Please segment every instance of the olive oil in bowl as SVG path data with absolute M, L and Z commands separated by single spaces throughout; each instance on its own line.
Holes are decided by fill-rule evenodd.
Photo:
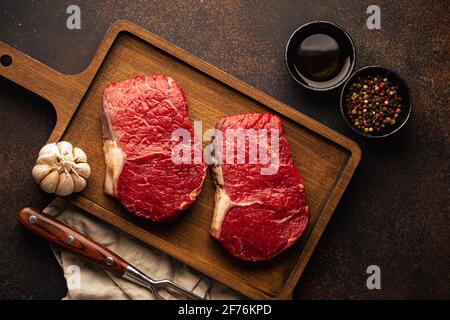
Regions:
M 288 43 L 286 51 L 286 64 L 289 72 L 294 79 L 304 86 L 313 90 L 325 91 L 335 88 L 345 81 L 351 74 L 354 64 L 355 56 L 354 47 L 350 37 L 342 29 L 335 25 L 327 22 L 315 22 L 303 26 L 294 33 Z

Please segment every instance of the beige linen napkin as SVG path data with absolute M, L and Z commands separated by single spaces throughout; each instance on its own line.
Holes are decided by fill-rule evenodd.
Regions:
M 130 263 L 154 279 L 169 279 L 202 297 L 209 299 L 244 299 L 243 296 L 194 270 L 184 264 L 153 248 L 131 237 L 76 207 L 71 205 L 65 200 L 57 197 L 43 212 L 55 217 L 62 222 L 72 227 L 118 254 Z M 56 258 L 63 269 L 68 288 L 67 296 L 63 299 L 118 299 L 123 300 L 154 299 L 152 293 L 147 289 L 99 269 L 68 252 L 52 246 Z

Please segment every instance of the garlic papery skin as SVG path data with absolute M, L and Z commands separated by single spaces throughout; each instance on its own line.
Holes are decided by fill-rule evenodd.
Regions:
M 73 180 L 74 184 L 74 187 L 73 192 L 79 192 L 83 190 L 85 188 L 86 184 L 86 180 L 82 177 L 79 175 L 75 173 L 72 173 L 71 176 Z
M 64 171 L 59 174 L 59 179 L 57 187 L 54 193 L 60 196 L 65 196 L 69 195 L 74 192 L 74 182 L 72 176 L 66 171 Z
M 90 166 L 86 163 L 79 163 L 74 166 L 75 171 L 82 177 L 86 179 L 88 179 L 91 173 L 91 171 Z
M 73 150 L 74 160 L 74 162 L 79 163 L 87 163 L 87 157 L 84 151 L 81 149 L 77 147 L 76 146 Z
M 87 181 L 91 173 L 91 169 L 87 161 L 87 157 L 84 151 L 77 147 L 73 147 L 68 141 L 63 141 L 56 143 L 51 143 L 44 146 L 40 151 L 34 167 L 33 166 L 32 175 L 35 181 L 40 185 L 41 189 L 48 193 L 54 193 L 59 196 L 67 196 L 75 192 L 80 192 L 86 187 Z
M 46 145 L 42 148 L 41 149 L 39 153 L 39 157 L 44 154 L 58 154 L 59 152 L 59 150 L 56 144 L 55 143 L 51 143 Z
M 55 192 L 58 185 L 59 177 L 59 173 L 56 171 L 51 171 L 48 175 L 44 177 L 40 184 L 41 189 L 48 193 L 53 193 Z
M 32 173 L 33 177 L 36 182 L 36 183 L 40 184 L 43 179 L 52 171 L 56 169 L 55 168 L 47 164 L 36 164 L 33 168 Z
M 73 147 L 70 143 L 65 141 L 61 141 L 56 144 L 59 150 L 61 156 L 67 161 L 73 161 L 74 157 L 73 151 Z

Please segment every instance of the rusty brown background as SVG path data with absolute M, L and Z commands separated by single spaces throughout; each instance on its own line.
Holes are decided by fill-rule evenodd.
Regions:
M 63 72 L 76 74 L 86 67 L 111 23 L 119 19 L 128 19 L 229 73 L 357 141 L 363 149 L 363 159 L 294 293 L 296 299 L 363 299 L 450 298 L 450 190 L 449 81 L 450 25 L 448 1 L 304 1 L 300 0 L 254 1 L 212 0 L 172 1 L 17 1 L 1 0 L 0 5 L 0 40 Z M 63 297 L 66 290 L 62 273 L 46 243 L 22 229 L 15 220 L 19 207 L 28 204 L 43 208 L 51 198 L 40 191 L 32 181 L 30 172 L 38 150 L 45 142 L 55 122 L 52 106 L 0 78 L 0 215 L 0 299 L 57 299 Z M 338 106 L 338 91 L 328 94 L 318 94 L 307 92 L 292 81 L 286 72 L 283 59 L 285 45 L 291 33 L 303 23 L 319 19 L 335 22 L 347 30 L 354 39 L 357 50 L 357 68 L 371 64 L 385 65 L 399 72 L 411 86 L 414 104 L 412 116 L 407 126 L 395 137 L 382 141 L 367 141 L 353 134 L 340 117 Z M 82 29 L 71 31 L 66 28 L 66 7 L 74 3 L 81 7 Z M 381 30 L 369 30 L 365 27 L 367 6 L 376 3 L 382 10 Z M 382 290 L 367 290 L 366 285 L 366 268 L 373 264 L 380 265 Z

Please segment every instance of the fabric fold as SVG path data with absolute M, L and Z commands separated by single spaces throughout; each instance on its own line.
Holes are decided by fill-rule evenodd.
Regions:
M 226 300 L 239 299 L 246 299 L 242 295 L 205 276 L 181 262 L 176 260 L 164 253 L 130 236 L 72 205 L 62 198 L 57 198 L 43 211 L 105 246 L 154 279 L 169 279 L 200 296 L 209 299 L 222 299 Z M 86 299 L 127 300 L 150 300 L 154 299 L 150 290 L 104 271 L 70 253 L 51 246 L 54 254 L 63 269 L 68 289 L 65 299 L 71 300 Z

